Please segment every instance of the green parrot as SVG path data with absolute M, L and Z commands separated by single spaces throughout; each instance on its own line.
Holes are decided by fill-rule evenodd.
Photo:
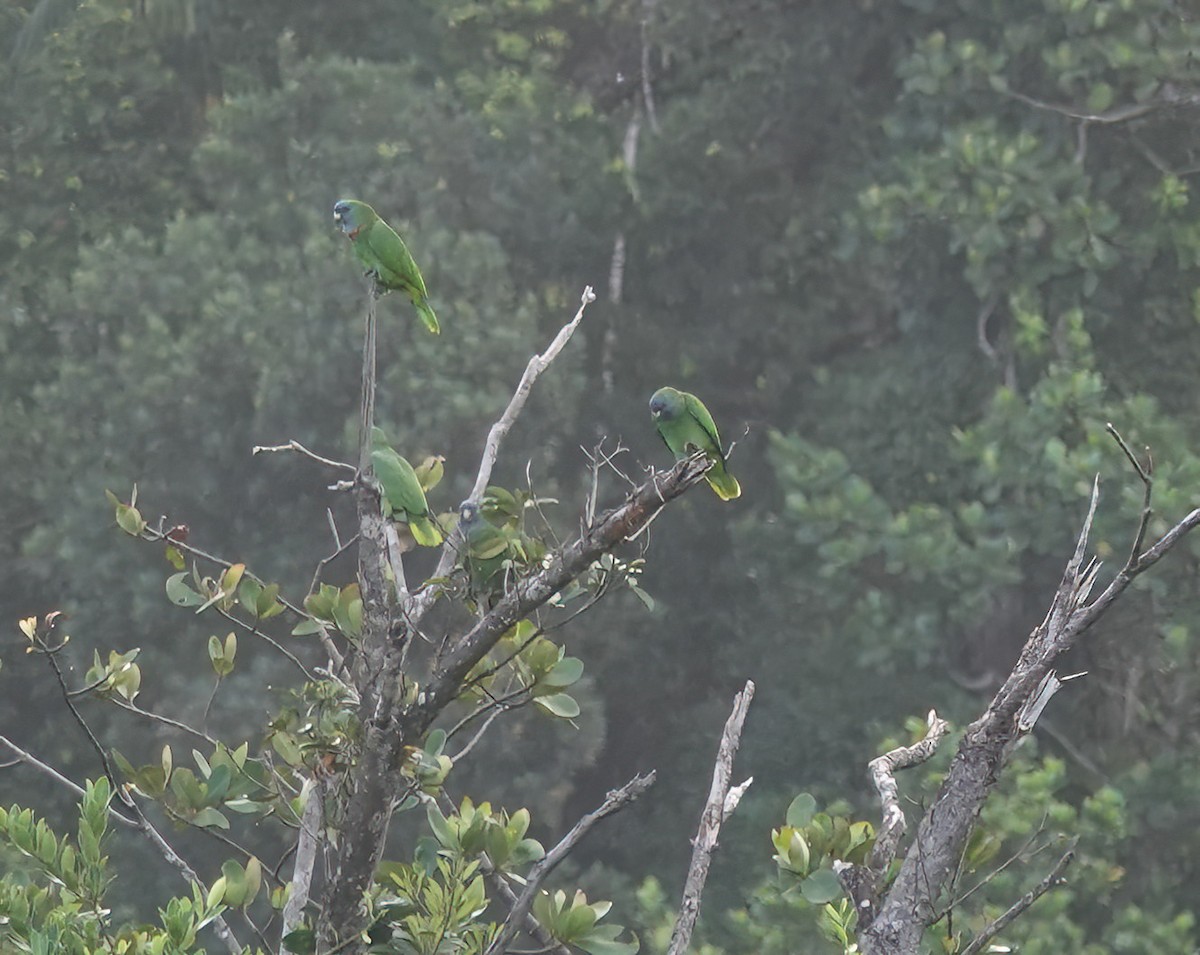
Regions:
M 440 334 L 439 322 L 428 302 L 428 294 L 420 272 L 403 240 L 368 204 L 354 199 L 338 200 L 334 207 L 334 220 L 350 240 L 355 255 L 367 273 L 375 278 L 377 294 L 393 290 L 402 290 L 408 295 L 425 325 L 432 334 Z
M 741 496 L 740 484 L 726 469 L 726 462 L 717 428 L 708 410 L 696 396 L 670 387 L 664 387 L 655 392 L 651 398 L 649 407 L 658 432 L 677 460 L 683 460 L 696 450 L 703 451 L 712 464 L 705 477 L 714 492 L 723 500 L 728 501 Z
M 484 517 L 478 504 L 465 500 L 459 507 L 459 526 L 465 547 L 463 565 L 468 574 L 470 589 L 481 609 L 487 611 L 492 599 L 503 589 L 493 584 L 493 579 L 502 571 L 505 560 L 509 557 L 511 542 L 507 534 Z
M 418 477 L 410 463 L 389 446 L 382 430 L 376 427 L 372 431 L 371 465 L 383 492 L 384 512 L 394 520 L 406 523 L 415 541 L 422 546 L 436 546 L 442 543 L 443 535 L 437 523 L 431 517 L 426 498 Z

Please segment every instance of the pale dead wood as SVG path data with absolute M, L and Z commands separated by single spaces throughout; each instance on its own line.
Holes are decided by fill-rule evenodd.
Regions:
M 682 955 L 688 949 L 699 912 L 704 888 L 722 824 L 735 807 L 749 784 L 749 779 L 731 792 L 732 764 L 737 752 L 746 716 L 755 691 L 755 684 L 748 680 L 741 692 L 736 695 L 732 710 L 725 724 L 714 765 L 710 790 L 693 843 L 693 850 L 679 911 L 668 949 L 668 955 Z
M 318 848 L 321 842 L 324 788 L 320 780 L 310 779 L 305 781 L 302 791 L 304 807 L 301 815 L 291 881 L 291 891 L 282 913 L 281 942 L 280 955 L 290 955 L 290 951 L 282 940 L 301 925 L 304 909 L 309 900 L 313 873 L 315 868 Z
M 1191 511 L 1148 548 L 1142 548 L 1151 513 L 1152 468 L 1142 464 L 1110 424 L 1109 429 L 1147 490 L 1130 552 L 1123 567 L 1097 596 L 1092 596 L 1101 567 L 1095 560 L 1085 560 L 1088 540 L 1099 499 L 1098 479 L 1093 485 L 1086 514 L 1072 554 L 1043 621 L 1031 633 L 1015 665 L 983 714 L 967 728 L 937 795 L 922 818 L 915 837 L 886 895 L 879 899 L 870 886 L 880 884 L 881 871 L 872 868 L 866 871 L 872 878 L 865 881 L 857 867 L 843 867 L 838 873 L 854 900 L 859 916 L 859 942 L 865 955 L 906 955 L 917 951 L 924 928 L 944 915 L 939 905 L 986 799 L 994 787 L 1015 744 L 1035 727 L 1038 717 L 1063 680 L 1054 675 L 1054 664 L 1118 600 L 1132 581 L 1151 567 L 1200 524 L 1200 508 Z

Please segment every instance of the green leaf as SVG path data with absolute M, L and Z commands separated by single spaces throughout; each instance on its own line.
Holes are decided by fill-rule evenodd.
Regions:
M 653 612 L 656 605 L 653 597 L 638 585 L 630 583 L 629 588 L 634 594 L 643 604 L 647 610 Z
M 554 716 L 565 719 L 572 719 L 578 716 L 581 711 L 579 705 L 575 699 L 566 693 L 557 693 L 545 696 L 535 697 L 534 702 Z
M 809 903 L 821 905 L 830 902 L 842 895 L 842 887 L 836 876 L 831 869 L 820 869 L 812 874 L 801 883 L 800 888 L 801 894 Z
M 429 876 L 433 875 L 437 868 L 437 863 L 439 852 L 439 843 L 437 839 L 427 836 L 422 836 L 417 842 L 414 853 L 414 865 L 423 871 Z
M 629 942 L 619 942 L 613 937 L 624 930 L 624 926 L 616 925 L 598 926 L 584 937 L 573 940 L 572 944 L 592 955 L 633 955 L 640 950 L 640 943 L 636 936 Z
M 584 664 L 581 659 L 573 657 L 565 657 L 554 665 L 539 681 L 542 685 L 557 687 L 565 687 L 573 685 L 581 678 L 584 670 Z
M 425 753 L 431 756 L 435 757 L 442 754 L 447 737 L 447 732 L 439 727 L 430 731 L 427 737 L 423 748 Z
M 211 802 L 219 802 L 224 796 L 227 791 L 232 780 L 232 772 L 228 765 L 222 764 L 214 767 L 205 782 L 205 791 L 206 799 Z
M 276 732 L 271 737 L 271 745 L 285 762 L 294 767 L 302 765 L 302 753 L 294 737 L 290 734 L 283 732 Z
M 808 793 L 800 793 L 790 802 L 786 815 L 786 825 L 799 829 L 805 827 L 811 821 L 817 810 L 817 803 L 814 797 Z
M 434 803 L 430 802 L 427 807 L 427 819 L 435 837 L 442 847 L 449 849 L 456 849 L 460 846 L 457 835 L 446 818 Z
M 257 857 L 251 856 L 245 865 L 246 895 L 243 905 L 247 906 L 254 901 L 261 887 L 262 881 L 262 869 L 261 864 Z
M 310 928 L 301 928 L 288 933 L 282 940 L 290 951 L 296 955 L 315 955 L 317 939 L 315 931 Z
M 422 489 L 426 494 L 439 484 L 444 474 L 444 456 L 428 456 L 418 465 L 414 469 Z
M 189 575 L 185 572 L 181 572 L 169 577 L 166 582 L 166 593 L 170 601 L 174 604 L 181 607 L 194 607 L 204 604 L 206 598 L 190 587 L 185 581 Z
M 1101 82 L 1092 86 L 1088 96 L 1087 103 L 1088 110 L 1093 113 L 1100 113 L 1108 109 L 1114 101 L 1114 91 L 1108 83 Z
M 194 826 L 201 828 L 209 828 L 230 829 L 228 819 L 219 811 L 212 807 L 205 807 L 194 816 L 191 821 Z
M 140 536 L 145 529 L 146 523 L 134 505 L 136 501 L 136 485 L 132 494 L 130 504 L 122 503 L 109 489 L 105 491 L 106 497 L 114 507 L 116 522 L 122 531 L 132 536 Z

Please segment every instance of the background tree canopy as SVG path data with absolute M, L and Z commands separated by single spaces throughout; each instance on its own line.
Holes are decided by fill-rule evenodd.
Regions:
M 767 834 L 799 789 L 872 812 L 864 763 L 932 705 L 959 725 L 973 716 L 1044 611 L 1098 472 L 1106 499 L 1094 535 L 1099 553 L 1120 565 L 1143 493 L 1103 426 L 1112 420 L 1135 448 L 1154 449 L 1158 532 L 1197 501 L 1200 340 L 1200 13 L 1174 0 L 921 0 L 790 3 L 783 0 L 503 0 L 262 0 L 0 0 L 0 34 L 10 56 L 0 95 L 0 563 L 4 618 L 67 609 L 80 674 L 96 650 L 143 648 L 144 695 L 198 716 L 207 702 L 206 624 L 184 620 L 162 597 L 162 561 L 120 545 L 102 492 L 137 485 L 143 511 L 188 523 L 195 541 L 300 585 L 330 547 L 325 508 L 351 519 L 316 468 L 248 451 L 291 438 L 349 460 L 356 437 L 362 284 L 330 212 L 343 194 L 367 199 L 410 241 L 447 334 L 426 336 L 397 295 L 381 302 L 379 420 L 407 457 L 446 456 L 434 508 L 449 511 L 468 493 L 483 438 L 532 352 L 570 315 L 585 283 L 601 294 L 573 345 L 543 380 L 505 448 L 499 480 L 561 501 L 553 518 L 569 529 L 588 476 L 579 446 L 621 439 L 630 471 L 666 460 L 645 405 L 663 383 L 700 393 L 725 432 L 745 494 L 730 506 L 694 493 L 656 524 L 644 585 L 655 609 L 625 596 L 578 620 L 568 642 L 589 672 L 577 728 L 520 717 L 499 729 L 460 783 L 532 807 L 541 825 L 568 821 L 632 772 L 657 767 L 660 786 L 577 858 L 579 880 L 613 894 L 653 951 L 687 859 L 687 842 L 727 701 L 748 676 L 760 686 L 742 754 L 757 783 L 725 833 L 702 928 L 714 952 L 785 952 L 823 945 L 805 904 L 774 885 Z M 1001 859 L 1039 826 L 1081 833 L 1079 874 L 1005 936 L 1024 952 L 1193 953 L 1200 772 L 1200 542 L 1189 541 L 1074 653 L 1087 676 L 1057 698 L 986 821 Z M 86 746 L 49 721 L 48 687 L 8 633 L 0 723 L 79 776 L 96 771 Z M 226 693 L 211 724 L 244 739 L 262 735 L 264 714 Z M 4 771 L 0 802 L 70 803 L 21 770 Z M 154 729 L 94 711 L 127 752 L 155 747 Z M 1028 887 L 1011 869 L 988 887 L 1000 905 Z M 153 885 L 150 872 L 121 874 L 126 904 Z M 251 652 L 238 673 L 263 680 L 277 661 Z

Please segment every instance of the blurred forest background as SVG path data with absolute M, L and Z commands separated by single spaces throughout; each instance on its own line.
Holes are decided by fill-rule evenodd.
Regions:
M 77 779 L 99 771 L 37 659 L 19 654 L 18 616 L 67 610 L 78 679 L 97 650 L 142 648 L 142 703 L 199 717 L 212 686 L 204 645 L 211 630 L 164 599 L 165 562 L 116 532 L 104 488 L 190 526 L 193 542 L 301 590 L 331 545 L 325 507 L 348 521 L 352 505 L 324 490 L 332 475 L 297 457 L 250 455 L 251 446 L 296 439 L 323 454 L 354 458 L 363 281 L 330 217 L 335 198 L 363 197 L 408 238 L 444 328 L 440 339 L 423 333 L 398 295 L 381 303 L 379 420 L 406 456 L 446 455 L 434 507 L 449 511 L 468 492 L 485 436 L 529 358 L 573 312 L 585 283 L 600 295 L 571 346 L 542 379 L 503 452 L 496 480 L 560 499 L 552 517 L 570 531 L 589 479 L 581 446 L 623 441 L 627 471 L 668 463 L 645 404 L 663 383 L 701 394 L 726 436 L 745 494 L 727 506 L 700 488 L 656 521 L 643 586 L 657 601 L 651 612 L 626 593 L 578 620 L 566 644 L 589 668 L 577 728 L 524 715 L 502 724 L 455 785 L 478 798 L 531 807 L 546 840 L 636 771 L 657 767 L 660 783 L 574 858 L 572 878 L 609 895 L 653 952 L 678 891 L 724 714 L 746 677 L 759 684 L 737 771 L 757 781 L 724 833 L 701 927 L 710 952 L 823 951 L 805 903 L 775 888 L 769 834 L 798 790 L 876 818 L 864 764 L 932 706 L 961 727 L 977 714 L 1047 605 L 1099 472 L 1103 491 L 1095 545 L 1114 568 L 1129 549 L 1143 490 L 1104 425 L 1154 451 L 1158 532 L 1200 500 L 1200 216 L 1200 10 L 1183 0 L 237 0 L 0 0 L 0 36 L 9 59 L 0 92 L 0 600 L 3 619 L 0 726 Z M 1195 953 L 1195 887 L 1200 879 L 1200 541 L 1189 540 L 1091 635 L 1072 663 L 1089 674 L 1059 694 L 986 814 L 998 862 L 1040 827 L 1083 836 L 1069 887 L 1050 894 L 1005 936 L 1025 952 Z M 229 738 L 260 740 L 270 710 L 260 697 L 224 691 L 209 722 Z M 70 814 L 71 796 L 21 768 L 0 772 L 0 798 Z M 154 728 L 89 705 L 105 740 L 143 758 L 162 745 Z M 987 890 L 1005 906 L 1050 866 L 1047 855 L 995 878 Z M 286 678 L 274 657 L 247 643 L 232 686 Z M 156 890 L 155 864 L 122 873 L 117 900 Z M 936 785 L 937 763 L 901 782 Z

